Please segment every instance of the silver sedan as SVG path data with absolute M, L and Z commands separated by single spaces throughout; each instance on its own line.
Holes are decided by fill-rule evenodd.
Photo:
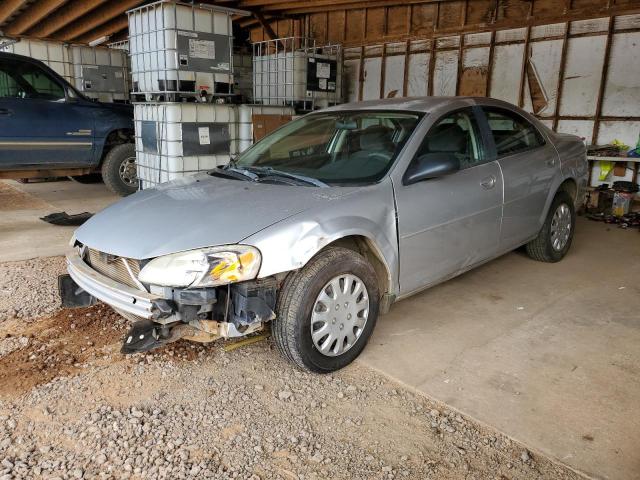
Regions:
M 570 249 L 575 223 L 574 206 L 583 199 L 587 176 L 585 146 L 578 137 L 555 133 L 529 114 L 505 102 L 483 98 L 433 97 L 352 103 L 314 112 L 286 125 L 253 146 L 228 166 L 136 193 L 96 215 L 75 233 L 67 260 L 69 277 L 61 279 L 61 293 L 67 305 L 88 305 L 100 299 L 134 322 L 122 346 L 125 353 L 145 351 L 182 338 L 203 342 L 252 334 L 271 324 L 272 335 L 282 354 L 297 366 L 316 372 L 331 372 L 352 362 L 365 347 L 379 316 L 400 300 L 524 245 L 531 258 L 549 263 L 561 260 Z

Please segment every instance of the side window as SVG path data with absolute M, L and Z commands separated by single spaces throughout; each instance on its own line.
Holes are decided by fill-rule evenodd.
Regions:
M 488 121 L 489 127 L 492 132 L 496 147 L 496 152 L 498 157 L 504 156 L 531 149 L 544 145 L 544 140 L 542 136 L 534 126 L 522 117 L 510 111 L 501 109 L 484 107 L 484 111 Z
M 21 90 L 13 77 L 9 75 L 9 66 L 4 62 L 0 62 L 0 98 L 15 98 L 20 97 Z
M 36 65 L 28 63 L 18 65 L 18 73 L 23 81 L 30 87 L 30 91 L 28 95 L 31 98 L 38 98 L 50 100 L 61 100 L 65 99 L 65 91 L 61 84 L 59 83 L 46 72 Z
M 443 153 L 454 154 L 459 160 L 462 169 L 471 167 L 484 162 L 484 154 L 482 141 L 472 109 L 465 109 L 453 113 L 442 118 L 430 129 L 415 157 L 433 153 Z

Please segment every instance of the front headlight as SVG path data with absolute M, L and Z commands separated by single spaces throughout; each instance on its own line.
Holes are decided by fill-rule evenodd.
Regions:
M 138 278 L 142 283 L 171 287 L 209 287 L 254 279 L 258 275 L 261 259 L 259 251 L 253 247 L 241 245 L 230 245 L 201 249 L 168 255 L 159 257 L 149 262 L 139 273 Z

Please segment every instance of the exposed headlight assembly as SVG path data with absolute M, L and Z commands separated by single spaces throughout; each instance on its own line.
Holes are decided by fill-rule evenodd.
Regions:
M 149 262 L 141 271 L 137 278 L 143 283 L 171 287 L 210 287 L 253 279 L 257 276 L 261 261 L 261 256 L 258 250 L 250 246 L 238 245 L 213 247 L 183 252 L 159 257 Z

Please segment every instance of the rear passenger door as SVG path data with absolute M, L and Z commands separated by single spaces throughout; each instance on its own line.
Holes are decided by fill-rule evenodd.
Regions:
M 487 106 L 482 108 L 493 143 L 494 152 L 501 169 L 504 181 L 504 198 L 503 215 L 500 239 L 500 251 L 506 251 L 521 245 L 539 233 L 542 224 L 544 210 L 553 178 L 559 170 L 559 163 L 556 150 L 535 126 L 521 115 L 509 109 Z

